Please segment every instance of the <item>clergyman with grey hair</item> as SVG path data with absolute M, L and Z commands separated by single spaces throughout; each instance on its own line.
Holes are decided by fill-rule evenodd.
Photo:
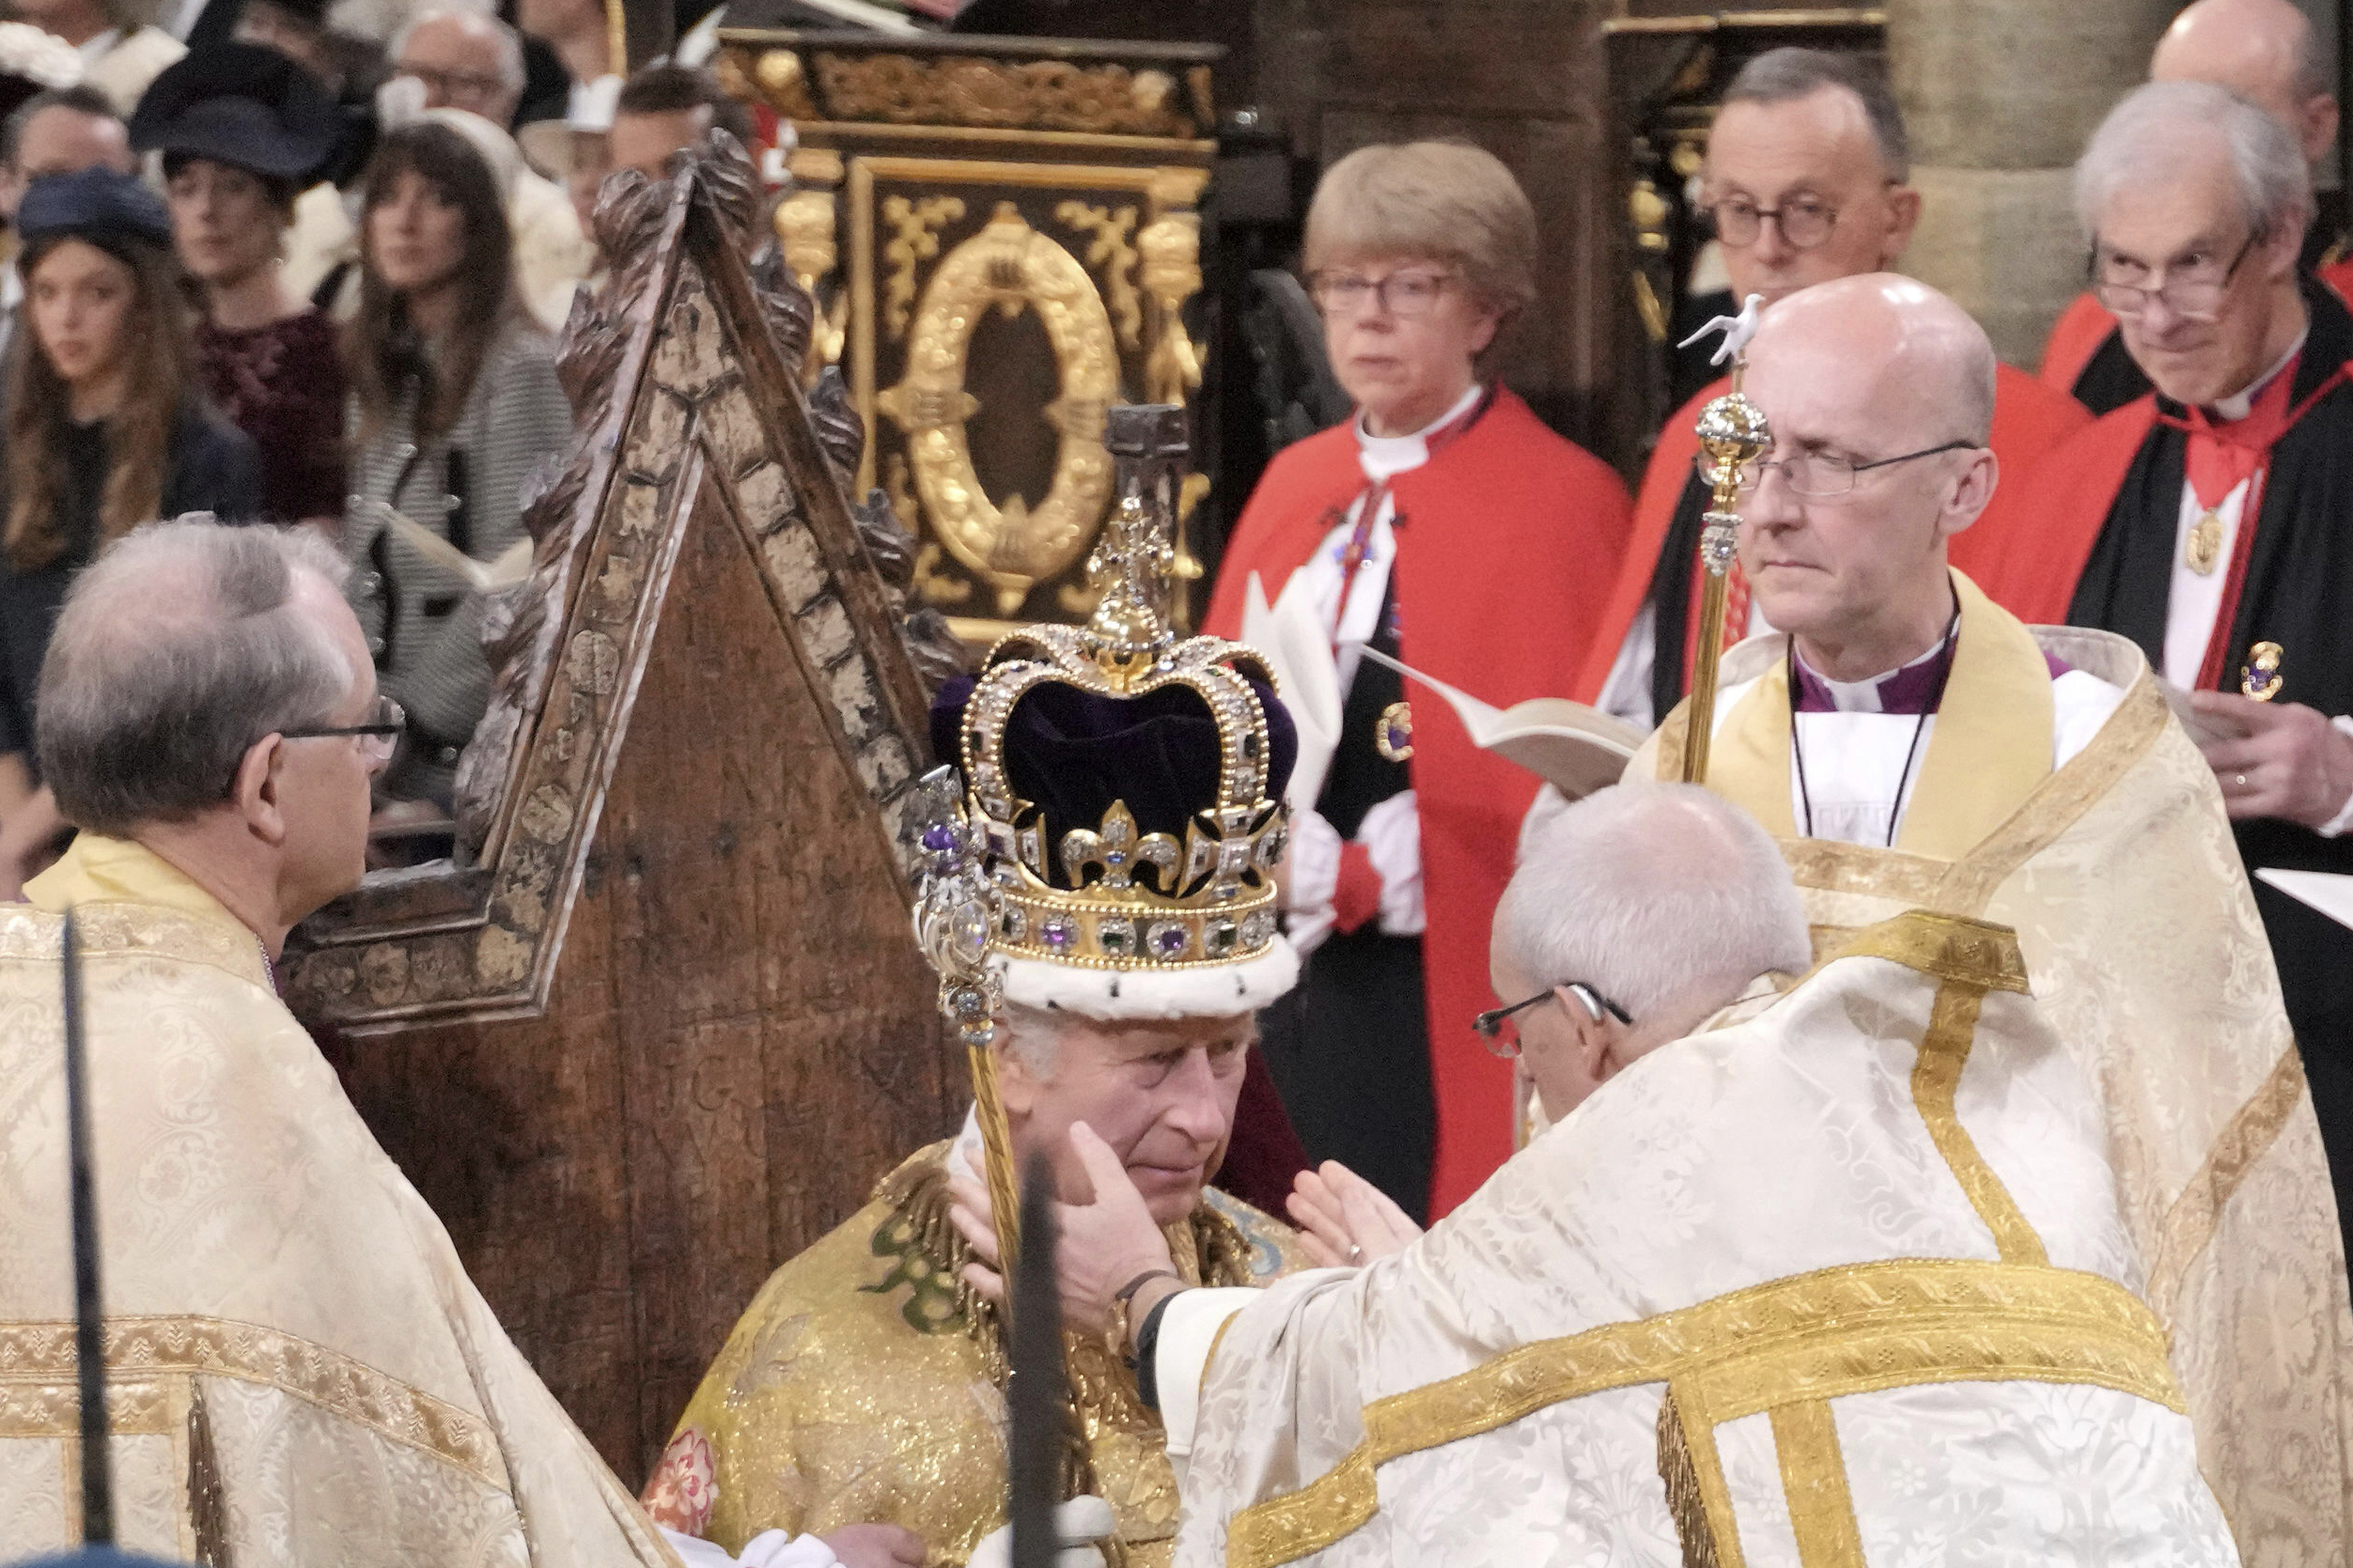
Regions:
M 169 1443 L 126 1432 L 112 1452 L 119 1544 L 177 1560 L 380 1568 L 494 1560 L 562 1568 L 677 1568 L 657 1532 L 515 1349 L 475 1288 L 441 1224 L 361 1122 L 314 1043 L 276 996 L 272 967 L 291 924 L 361 878 L 372 776 L 390 753 L 402 716 L 377 695 L 372 661 L 341 591 L 342 558 L 315 535 L 185 520 L 135 529 L 85 569 L 70 592 L 46 660 L 38 725 L 43 768 L 78 836 L 60 862 L 27 884 L 29 902 L 0 910 L 0 1341 L 8 1343 L 11 1396 L 68 1419 L 16 1431 L 0 1449 L 0 1496 L 53 1500 L 10 1510 L 9 1555 L 67 1545 L 77 1532 L 57 1497 L 74 1467 L 74 1343 L 49 1330 L 72 1296 L 58 955 L 69 917 L 78 932 L 109 1356 L 136 1361 L 141 1393 L 172 1413 Z
M 2118 1203 L 2097 1102 L 2028 994 L 2016 934 L 2002 926 L 1914 911 L 1851 934 L 1815 964 L 1797 890 L 1774 843 L 1736 805 L 1697 786 L 1626 784 L 1570 806 L 1534 836 L 1493 923 L 1497 1009 L 1482 1021 L 1498 1047 L 1521 1053 L 1558 1121 L 1423 1236 L 1360 1236 L 1358 1259 L 1249 1292 L 1165 1288 L 1147 1358 L 1183 1494 L 1175 1568 L 1280 1557 L 1327 1567 L 1601 1560 L 1662 1568 L 1722 1560 L 2111 1561 L 2223 1568 L 2239 1559 L 2207 1483 Z M 1062 1252 L 1107 1246 L 1101 1217 L 1134 1205 L 1099 1187 L 1096 1205 L 1068 1210 Z
M 2111 414 L 2037 470 L 2029 498 L 2038 526 L 1986 586 L 2026 619 L 2122 632 L 2147 651 L 2158 675 L 2192 694 L 2205 755 L 2246 866 L 2353 874 L 2353 553 L 2345 547 L 2353 503 L 2353 315 L 2341 296 L 2298 264 L 2314 208 L 2302 147 L 2273 116 L 2216 85 L 2174 80 L 2145 85 L 2119 102 L 2093 135 L 2076 170 L 2077 205 L 2092 252 L 2096 293 L 2156 393 Z M 2328 1151 L 2341 1223 L 2353 1223 L 2353 932 L 2258 878 L 2252 885 Z

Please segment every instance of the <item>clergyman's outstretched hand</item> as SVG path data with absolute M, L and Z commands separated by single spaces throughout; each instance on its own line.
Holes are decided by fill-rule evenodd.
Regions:
M 1302 1248 L 1318 1266 L 1360 1266 L 1401 1251 L 1423 1234 L 1422 1228 L 1381 1190 L 1337 1161 L 1326 1161 L 1317 1169 L 1300 1172 L 1286 1206 L 1300 1230 Z

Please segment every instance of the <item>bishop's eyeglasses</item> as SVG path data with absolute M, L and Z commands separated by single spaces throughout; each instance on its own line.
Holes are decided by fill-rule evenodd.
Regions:
M 365 722 L 342 726 L 304 726 L 283 729 L 277 732 L 283 739 L 343 737 L 357 737 L 362 754 L 372 769 L 388 764 L 407 725 L 407 716 L 401 705 L 390 697 L 379 695 Z
M 2227 262 L 2214 250 L 2192 250 L 2156 268 L 2135 257 L 2115 253 L 2103 244 L 2096 245 L 2086 266 L 2097 299 L 2112 315 L 2137 318 L 2160 300 L 2174 316 L 2192 321 L 2215 320 L 2234 276 L 2265 236 L 2259 231 L 2252 233 Z
M 1830 499 L 1846 495 L 1855 489 L 1859 474 L 1949 452 L 1979 450 L 1981 443 L 1959 439 L 1912 452 L 1864 462 L 1821 451 L 1801 451 L 1780 459 L 1754 458 L 1738 470 L 1737 487 L 1743 495 L 1752 494 L 1761 484 L 1766 471 L 1778 469 L 1793 493 L 1808 499 Z M 1705 452 L 1695 458 L 1695 468 L 1703 484 L 1714 484 L 1714 466 Z
M 1629 1028 L 1634 1022 L 1627 1010 L 1596 988 L 1582 982 L 1568 982 L 1558 987 L 1550 986 L 1521 1001 L 1477 1014 L 1472 1025 L 1494 1055 L 1507 1060 L 1519 1057 L 1522 1048 L 1517 1027 L 1510 1022 L 1515 1016 L 1555 997 L 1558 989 L 1566 989 L 1577 995 L 1597 1021 L 1605 1013 Z

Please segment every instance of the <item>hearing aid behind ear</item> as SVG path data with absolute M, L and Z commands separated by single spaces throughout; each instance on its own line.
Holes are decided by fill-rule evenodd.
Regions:
M 1588 1015 L 1591 1021 L 1597 1024 L 1604 1020 L 1605 1012 L 1597 997 L 1591 988 L 1582 983 L 1570 983 L 1566 987 L 1577 999 Z

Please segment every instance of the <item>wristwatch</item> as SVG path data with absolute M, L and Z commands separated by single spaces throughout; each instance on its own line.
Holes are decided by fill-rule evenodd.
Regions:
M 1106 1342 L 1113 1354 L 1131 1369 L 1136 1360 L 1130 1351 L 1130 1309 L 1134 1296 L 1145 1284 L 1157 1278 L 1182 1279 L 1172 1268 L 1155 1267 L 1139 1274 L 1114 1294 L 1111 1304 L 1109 1324 L 1105 1331 Z

